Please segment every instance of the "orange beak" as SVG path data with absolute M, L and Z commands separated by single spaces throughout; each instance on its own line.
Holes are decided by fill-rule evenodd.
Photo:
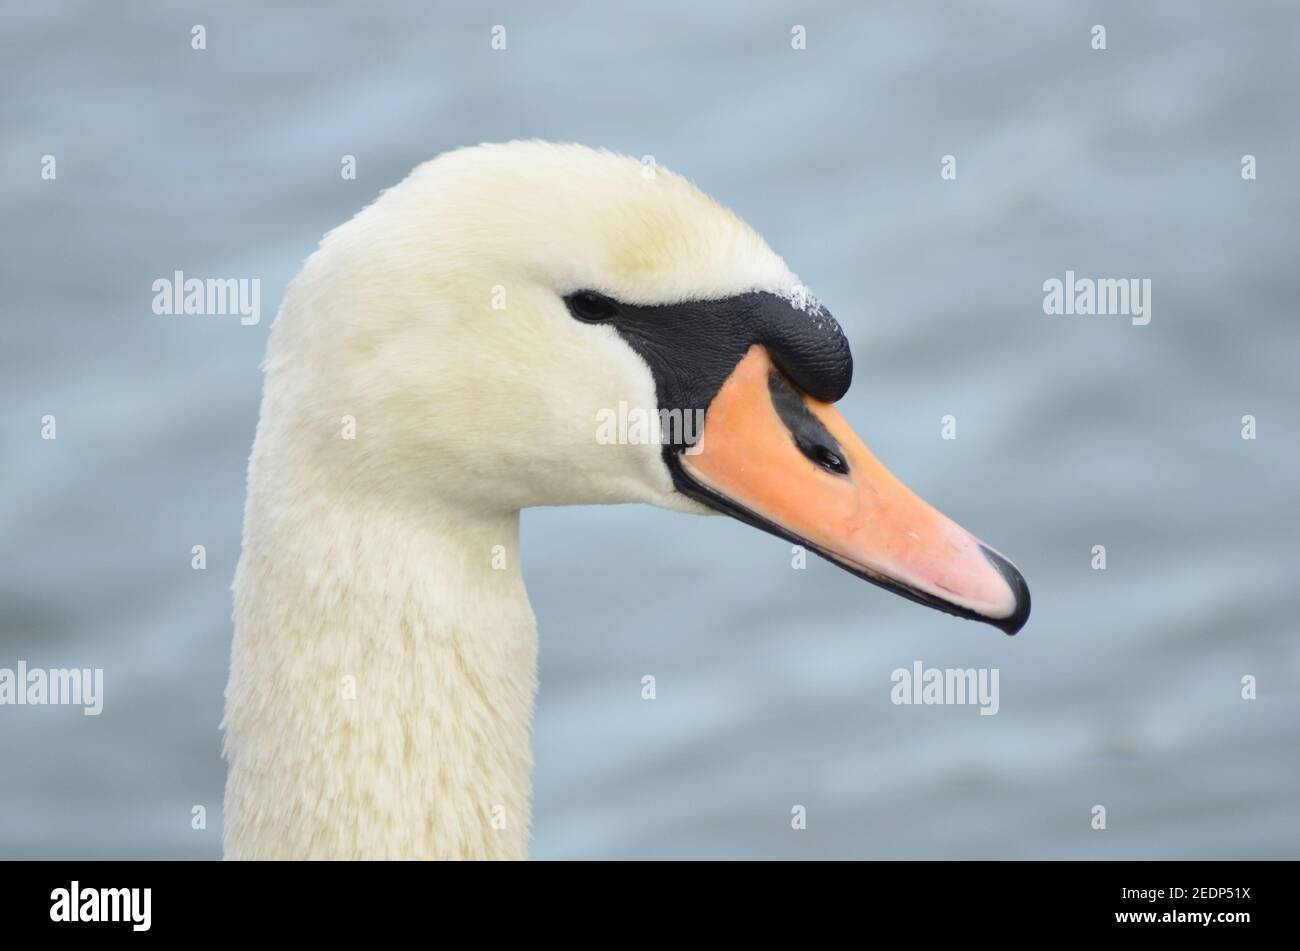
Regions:
M 956 615 L 989 623 L 1012 635 L 1021 629 L 1030 614 L 1030 595 L 1021 573 L 1005 558 L 912 493 L 879 462 L 833 406 L 802 394 L 775 368 L 765 348 L 755 344 L 733 370 L 708 408 L 700 442 L 675 458 L 691 495 L 708 505 L 816 552 L 863 578 L 916 601 Z

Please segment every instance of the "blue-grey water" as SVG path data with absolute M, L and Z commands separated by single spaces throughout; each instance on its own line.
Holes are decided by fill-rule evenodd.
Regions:
M 793 11 L 739 1 L 719 4 L 398 4 L 6 4 L 0 14 L 0 440 L 0 665 L 104 667 L 106 710 L 0 706 L 0 857 L 218 857 L 223 776 L 219 731 L 246 460 L 258 412 L 259 362 L 282 289 L 319 238 L 424 159 L 459 145 L 523 137 L 574 140 L 645 156 L 685 173 L 752 222 L 842 321 L 854 347 L 858 374 L 842 409 L 883 460 L 920 493 L 1018 562 L 1034 590 L 1034 618 L 1018 638 L 921 609 L 816 560 L 795 572 L 787 545 L 736 523 L 629 507 L 531 511 L 524 516 L 524 564 L 541 631 L 534 854 L 539 857 L 1295 857 L 1300 854 L 1300 551 L 1297 269 L 1300 9 L 1293 3 L 826 3 Z M 175 272 L 261 278 L 263 322 L 154 316 L 151 282 Z M 1043 315 L 1043 283 L 1066 273 L 1152 280 L 1152 322 Z M 1000 669 L 1000 710 L 891 704 L 890 673 L 914 663 Z M 507 26 L 507 50 L 489 49 L 494 24 Z M 207 50 L 191 50 L 192 25 L 207 26 Z M 342 155 L 357 156 L 357 180 L 340 178 Z M 943 155 L 957 156 L 957 180 L 940 179 Z M 1090 48 L 1092 25 L 1107 27 L 1107 50 Z M 791 49 L 792 25 L 807 27 L 807 50 Z M 194 544 L 207 546 L 207 570 L 191 570 Z M 44 415 L 57 417 L 57 440 L 40 438 Z M 640 699 L 644 675 L 656 677 L 657 700 Z M 209 810 L 207 829 L 190 827 L 195 804 Z M 791 829 L 793 806 L 807 807 L 807 829 Z M 1244 154 L 1256 156 L 1257 179 L 1242 180 Z M 57 179 L 41 178 L 42 156 L 56 157 Z M 941 439 L 943 416 L 956 417 L 957 439 Z M 1093 545 L 1106 546 L 1106 570 L 1092 569 Z M 1106 806 L 1106 830 L 1091 828 L 1094 805 Z M 1240 438 L 1246 414 L 1257 419 L 1257 439 Z M 1244 676 L 1257 677 L 1257 699 L 1242 699 Z

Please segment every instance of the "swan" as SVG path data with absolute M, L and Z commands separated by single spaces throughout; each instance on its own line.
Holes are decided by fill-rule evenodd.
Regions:
M 625 156 L 580 146 L 521 141 L 453 150 L 424 164 L 323 240 L 288 287 L 268 340 L 260 416 L 248 468 L 242 550 L 234 581 L 234 632 L 222 730 L 228 774 L 224 803 L 224 852 L 231 859 L 525 859 L 530 825 L 530 730 L 536 685 L 537 631 L 517 557 L 520 510 L 526 506 L 639 502 L 692 513 L 722 512 L 813 550 L 859 576 L 921 603 L 1015 633 L 1027 621 L 1030 601 L 1024 579 L 1009 561 L 915 496 L 880 464 L 832 405 L 849 387 L 853 361 L 841 327 L 756 232 L 681 176 Z M 597 419 L 618 406 L 702 415 L 699 438 L 596 439 Z

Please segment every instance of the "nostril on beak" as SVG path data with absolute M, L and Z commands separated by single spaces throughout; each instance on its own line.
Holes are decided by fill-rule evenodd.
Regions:
M 769 378 L 769 389 L 773 405 L 801 453 L 822 469 L 840 475 L 847 475 L 849 470 L 845 455 L 839 444 L 818 418 L 808 408 L 805 396 L 799 392 L 779 373 L 773 372 Z
M 819 466 L 829 471 L 839 474 L 848 474 L 848 465 L 840 454 L 828 446 L 821 444 L 807 446 L 800 442 L 799 446 L 802 451 Z

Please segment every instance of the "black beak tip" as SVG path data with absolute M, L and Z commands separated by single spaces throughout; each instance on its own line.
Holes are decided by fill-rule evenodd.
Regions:
M 1005 618 L 988 621 L 1012 637 L 1023 628 L 1029 617 L 1031 609 L 1031 598 L 1027 584 L 1022 574 L 1008 561 L 1001 555 L 985 546 L 981 545 L 981 550 L 985 557 L 1000 573 L 1011 589 L 1015 599 L 1016 607 L 1012 614 Z

